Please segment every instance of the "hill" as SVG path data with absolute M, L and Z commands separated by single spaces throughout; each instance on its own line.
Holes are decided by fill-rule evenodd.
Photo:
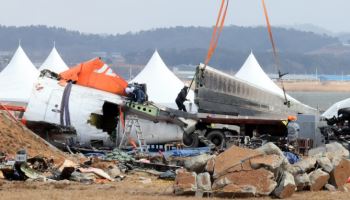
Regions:
M 173 66 L 183 64 L 190 64 L 195 65 L 203 61 L 208 47 L 212 32 L 212 28 L 200 27 L 178 27 L 157 29 L 132 33 L 111 35 L 84 34 L 77 31 L 71 31 L 63 28 L 40 26 L 14 27 L 0 26 L 0 47 L 1 55 L 14 52 L 20 39 L 23 47 L 35 63 L 40 63 L 44 60 L 55 41 L 58 49 L 67 63 L 71 65 L 98 56 L 105 57 L 108 62 L 113 62 L 117 54 L 125 58 L 124 63 L 144 65 L 154 50 L 158 49 L 168 65 Z M 283 69 L 291 73 L 309 73 L 318 68 L 319 73 L 329 73 L 335 70 L 350 73 L 349 67 L 350 61 L 347 55 L 317 54 L 308 54 L 328 47 L 340 45 L 339 39 L 329 36 L 283 28 L 273 28 L 275 39 L 279 50 Z M 265 27 L 247 27 L 229 26 L 224 28 L 217 50 L 210 64 L 227 71 L 235 71 L 241 66 L 251 50 L 257 55 L 258 59 L 263 65 L 265 70 L 269 72 L 275 72 L 270 44 Z

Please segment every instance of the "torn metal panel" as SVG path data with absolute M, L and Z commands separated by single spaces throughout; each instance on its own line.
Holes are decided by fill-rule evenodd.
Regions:
M 219 114 L 250 116 L 281 117 L 286 117 L 289 115 L 295 115 L 299 113 L 308 114 L 316 114 L 317 110 L 301 103 L 293 99 L 290 99 L 290 106 L 286 105 L 284 97 L 263 89 L 258 86 L 256 86 L 207 66 L 201 65 L 197 67 L 197 73 L 195 89 L 195 101 L 199 108 L 199 112 L 203 112 Z

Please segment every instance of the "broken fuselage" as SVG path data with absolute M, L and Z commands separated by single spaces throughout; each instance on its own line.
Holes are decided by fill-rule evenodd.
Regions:
M 69 99 L 69 112 L 72 127 L 76 130 L 76 134 L 73 139 L 82 146 L 88 146 L 96 142 L 103 146 L 113 146 L 117 140 L 121 137 L 122 131 L 120 119 L 120 112 L 119 108 L 125 106 L 126 101 L 125 97 L 95 89 L 73 84 Z M 39 124 L 42 126 L 49 124 L 60 125 L 60 121 L 62 97 L 65 87 L 61 86 L 57 80 L 45 76 L 39 78 L 34 88 L 27 107 L 24 116 L 28 123 L 33 124 Z M 178 125 L 164 121 L 154 122 L 140 115 L 139 121 L 144 137 L 148 144 L 161 144 L 174 141 L 182 141 L 183 129 Z M 125 111 L 125 123 L 127 122 L 129 113 Z M 136 139 L 135 131 L 132 131 L 131 136 Z

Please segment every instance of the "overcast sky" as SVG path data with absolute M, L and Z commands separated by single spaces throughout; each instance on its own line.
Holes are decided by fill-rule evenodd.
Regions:
M 89 33 L 124 33 L 130 31 L 134 32 L 136 31 L 162 27 L 170 27 L 179 25 L 186 26 L 212 26 L 215 22 L 218 10 L 221 0 L 1 0 L 0 13 L 0 24 L 5 25 L 14 25 L 18 26 L 27 25 L 36 25 L 40 24 L 52 26 L 57 26 Z M 350 0 L 266 0 L 271 20 L 272 25 L 287 25 L 311 23 L 318 26 L 328 29 L 334 32 L 350 32 Z M 226 25 L 230 24 L 246 26 L 262 25 L 265 24 L 262 11 L 261 0 L 231 0 Z

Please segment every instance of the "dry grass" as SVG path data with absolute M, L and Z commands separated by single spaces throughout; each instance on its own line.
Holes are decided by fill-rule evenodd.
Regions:
M 343 92 L 349 92 L 350 90 L 350 81 L 339 82 L 335 81 L 320 82 L 316 81 L 293 81 L 295 82 L 289 81 L 285 81 L 284 84 L 286 90 L 289 91 L 319 91 L 324 92 L 331 91 L 336 92 L 334 91 Z
M 129 175 L 129 177 L 121 182 L 102 184 L 86 185 L 72 182 L 54 183 L 42 183 L 10 182 L 4 182 L 0 187 L 0 200 L 23 200 L 27 199 L 44 200 L 48 199 L 57 200 L 68 200 L 72 199 L 83 200 L 110 200 L 114 199 L 121 200 L 166 200 L 170 199 L 179 200 L 190 200 L 203 199 L 190 196 L 174 196 L 172 193 L 172 181 L 166 181 L 158 180 L 154 177 L 151 177 L 153 183 L 147 184 L 141 183 L 139 177 L 141 176 L 149 178 L 149 176 L 142 174 Z M 311 200 L 324 200 L 329 199 L 344 200 L 348 200 L 350 195 L 349 193 L 341 192 L 329 192 L 323 191 L 321 192 L 308 192 L 296 193 L 289 199 L 292 200 L 306 199 Z M 245 198 L 245 200 L 252 199 L 257 199 L 261 200 L 272 199 L 271 197 L 262 197 L 258 198 Z M 213 199 L 222 199 L 220 198 L 210 198 Z

